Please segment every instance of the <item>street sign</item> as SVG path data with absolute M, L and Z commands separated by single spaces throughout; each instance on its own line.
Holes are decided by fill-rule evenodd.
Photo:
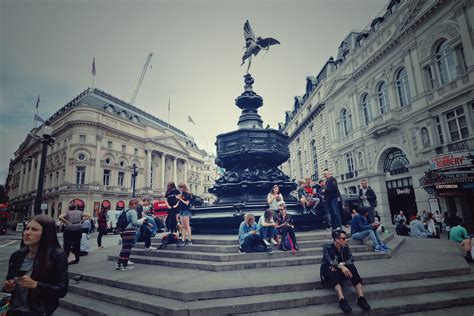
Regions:
M 48 209 L 48 208 L 47 204 L 41 204 L 40 210 L 41 209 L 43 211 Z

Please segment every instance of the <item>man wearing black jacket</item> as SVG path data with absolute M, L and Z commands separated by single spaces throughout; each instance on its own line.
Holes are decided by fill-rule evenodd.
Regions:
M 368 181 L 364 179 L 360 182 L 359 198 L 362 202 L 362 206 L 367 207 L 369 210 L 368 218 L 369 224 L 370 224 L 374 223 L 375 219 L 375 208 L 377 205 L 377 197 L 373 189 L 369 186 L 368 185 Z
M 338 229 L 342 229 L 341 218 L 339 207 L 339 202 L 341 198 L 340 193 L 338 189 L 337 180 L 331 174 L 327 169 L 325 169 L 323 175 L 326 179 L 326 186 L 324 191 L 324 195 L 326 199 L 327 204 L 326 205 L 329 212 L 331 216 L 331 221 L 333 229 L 334 230 Z

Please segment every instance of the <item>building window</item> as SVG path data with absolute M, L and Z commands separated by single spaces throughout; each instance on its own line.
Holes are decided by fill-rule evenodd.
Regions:
M 106 158 L 105 160 L 105 164 L 108 165 L 112 164 L 111 163 L 111 159 L 110 158 Z
M 339 164 L 337 160 L 334 161 L 335 169 L 335 174 L 339 174 Z
M 326 138 L 324 137 L 322 137 L 322 149 L 325 150 L 326 150 Z
M 467 138 L 469 135 L 466 118 L 463 108 L 460 107 L 456 109 L 446 113 L 446 117 L 448 126 L 448 131 L 452 142 Z
M 84 166 L 77 166 L 76 169 L 76 184 L 83 185 L 85 182 L 85 177 L 86 167 Z
M 86 135 L 79 135 L 79 143 L 81 144 L 85 144 L 86 142 Z
M 111 172 L 112 171 L 108 169 L 104 169 L 103 180 L 103 185 L 108 186 L 110 185 Z
M 436 127 L 438 134 L 440 144 L 444 144 L 444 140 L 442 128 L 441 124 L 440 119 L 438 116 L 434 117 L 436 126 Z
M 311 142 L 311 149 L 312 153 L 313 165 L 315 179 L 319 178 L 318 169 L 318 158 L 317 154 L 316 141 L 313 139 Z
M 456 75 L 456 65 L 454 56 L 454 52 L 449 46 L 446 40 L 440 43 L 436 51 L 436 60 L 441 80 L 441 84 L 445 84 L 455 79 Z
M 124 185 L 125 172 L 121 171 L 119 171 L 118 174 L 118 185 L 119 187 L 123 187 Z
M 378 86 L 377 91 L 378 101 L 379 103 L 380 113 L 383 114 L 387 113 L 389 110 L 389 105 L 387 91 L 387 85 L 385 82 L 381 82 Z
M 84 153 L 80 153 L 78 156 L 78 160 L 81 161 L 83 161 L 87 158 L 86 157 Z
M 358 165 L 359 169 L 364 167 L 364 163 L 363 154 L 362 152 L 358 152 Z
M 108 149 L 112 149 L 113 147 L 113 142 L 112 141 L 108 141 L 107 146 Z
M 430 141 L 428 130 L 426 127 L 422 127 L 420 132 L 422 143 L 423 148 L 426 149 L 430 147 L 431 146 Z
M 365 93 L 362 97 L 361 101 L 361 105 L 363 114 L 364 120 L 365 125 L 369 125 L 368 124 L 372 119 L 371 109 L 370 108 L 369 97 L 367 93 Z
M 401 107 L 408 105 L 410 101 L 410 93 L 409 89 L 407 72 L 405 68 L 403 68 L 398 72 L 397 76 L 396 83 Z
M 297 154 L 298 159 L 299 175 L 299 179 L 303 179 L 304 175 L 303 177 L 303 168 L 302 157 L 301 157 L 302 155 L 300 151 Z
M 56 186 L 59 186 L 60 182 L 60 172 L 56 172 L 56 181 L 55 179 L 56 183 Z
M 125 153 L 126 151 L 126 145 L 122 145 L 122 152 Z
M 347 109 L 343 109 L 341 113 L 341 119 L 342 127 L 341 125 L 342 131 L 342 136 L 345 137 L 349 136 L 349 135 L 351 131 L 351 124 L 350 117 L 348 114 L 348 113 Z
M 384 172 L 388 172 L 392 175 L 408 172 L 409 171 L 407 167 L 406 167 L 409 163 L 409 162 L 406 156 L 400 149 L 394 148 L 387 154 L 387 155 L 384 161 Z
M 136 147 L 134 150 L 134 155 L 138 155 L 138 150 Z
M 345 154 L 346 164 L 347 172 L 353 172 L 355 170 L 354 165 L 353 156 L 352 152 L 350 152 Z

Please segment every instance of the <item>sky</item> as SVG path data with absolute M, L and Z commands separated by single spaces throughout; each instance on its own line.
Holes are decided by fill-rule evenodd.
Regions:
M 350 30 L 364 30 L 389 1 L 385 0 L 185 0 L 162 1 L 127 0 L 0 0 L 0 126 L 2 133 L 0 140 L 0 184 L 5 184 L 9 161 L 34 125 L 36 99 L 40 94 L 39 115 L 47 118 L 92 84 L 91 64 L 94 57 L 96 65 L 95 87 L 128 102 L 133 94 L 148 55 L 154 53 L 134 106 L 166 121 L 169 99 L 171 104 L 170 123 L 193 136 L 199 147 L 215 153 L 214 143 L 217 135 L 236 129 L 240 111 L 235 105 L 235 98 L 242 93 L 246 66 L 240 66 L 244 46 L 243 25 L 248 18 L 256 36 L 277 38 L 281 43 L 253 59 L 250 71 L 255 80 L 254 90 L 264 98 L 264 106 L 258 110 L 265 124 L 277 129 L 278 122 L 283 122 L 285 111 L 292 109 L 295 96 L 304 94 L 307 76 L 316 75 L 330 56 L 336 56 L 338 47 Z M 188 122 L 189 115 L 196 125 Z

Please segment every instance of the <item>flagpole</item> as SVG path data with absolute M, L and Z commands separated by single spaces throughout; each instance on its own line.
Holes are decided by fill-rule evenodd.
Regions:
M 170 128 L 170 98 L 169 96 L 168 109 L 168 131 Z
M 95 83 L 96 68 L 95 63 L 95 56 L 93 57 L 92 68 L 92 72 L 91 70 L 92 76 L 92 89 L 94 89 Z
M 39 113 L 39 106 L 40 100 L 40 96 L 39 94 L 37 99 L 36 106 L 36 114 L 38 117 Z M 37 124 L 36 115 L 34 118 L 35 126 L 35 128 L 37 128 Z

